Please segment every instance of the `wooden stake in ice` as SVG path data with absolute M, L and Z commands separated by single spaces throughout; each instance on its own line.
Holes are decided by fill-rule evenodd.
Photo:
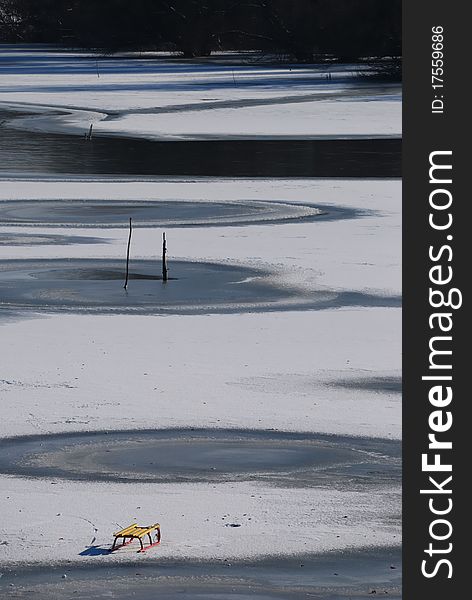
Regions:
M 162 279 L 164 283 L 168 281 L 168 272 L 166 254 L 167 256 L 166 235 L 164 231 L 163 236 L 162 257 Z
M 127 288 L 128 283 L 129 267 L 130 247 L 132 232 L 132 218 L 130 218 L 129 221 L 129 233 L 127 249 L 126 269 L 126 273 L 124 287 L 125 291 Z

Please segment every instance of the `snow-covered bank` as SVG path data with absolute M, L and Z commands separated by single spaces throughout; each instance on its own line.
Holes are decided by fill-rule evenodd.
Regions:
M 144 137 L 152 139 L 267 138 L 302 137 L 306 138 L 371 136 L 398 137 L 401 132 L 401 91 L 398 85 L 382 84 L 358 77 L 358 65 L 275 66 L 255 64 L 240 64 L 205 61 L 201 62 L 143 58 L 108 58 L 80 53 L 53 52 L 42 49 L 25 51 L 21 48 L 5 47 L 0 58 L 0 91 L 3 104 L 26 112 L 30 111 L 41 114 L 16 121 L 14 125 L 38 131 L 84 133 L 93 122 L 95 133 Z

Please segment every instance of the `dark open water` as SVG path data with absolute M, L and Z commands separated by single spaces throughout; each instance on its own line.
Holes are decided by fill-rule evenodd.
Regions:
M 95 137 L 90 143 L 81 136 L 58 134 L 43 134 L 17 130 L 7 127 L 5 122 L 0 128 L 0 173 L 81 174 L 142 175 L 223 176 L 246 177 L 399 177 L 401 173 L 401 139 L 304 140 L 263 140 L 153 141 L 141 139 L 110 137 Z M 0 120 L 12 118 L 12 113 L 0 112 Z

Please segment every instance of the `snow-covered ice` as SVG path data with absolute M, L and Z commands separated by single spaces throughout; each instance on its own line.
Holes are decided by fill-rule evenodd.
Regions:
M 87 181 L 59 179 L 55 181 L 5 180 L 0 190 L 0 200 L 31 199 L 103 199 L 180 200 L 233 201 L 248 200 L 267 201 L 274 200 L 286 203 L 309 203 L 329 213 L 338 208 L 356 210 L 361 214 L 355 218 L 286 223 L 273 228 L 262 225 L 225 228 L 213 227 L 209 230 L 202 228 L 173 229 L 168 235 L 169 260 L 183 258 L 221 262 L 226 260 L 254 266 L 269 265 L 281 273 L 283 282 L 301 286 L 305 289 L 321 289 L 351 290 L 397 296 L 401 289 L 401 183 L 397 180 L 333 180 L 284 180 L 188 178 L 157 178 L 149 180 L 112 180 L 99 178 Z M 70 257 L 123 258 L 126 249 L 127 231 L 80 228 L 82 234 L 102 238 L 113 244 L 72 247 L 56 246 L 1 248 L 0 259 Z M 132 253 L 135 258 L 153 258 L 159 253 L 159 232 L 151 229 L 142 229 L 134 236 Z M 0 231 L 32 232 L 26 227 L 0 227 Z M 58 228 L 44 228 L 44 233 L 60 233 Z
M 347 308 L 336 310 L 255 314 L 182 316 L 109 316 L 63 315 L 16 321 L 7 320 L 1 324 L 2 342 L 7 351 L 2 362 L 2 436 L 73 431 L 179 427 L 212 427 L 308 431 L 399 439 L 401 400 L 397 392 L 343 384 L 400 377 L 400 310 L 392 308 Z M 94 498 L 92 521 L 100 526 L 102 544 L 114 526 L 110 519 L 124 522 L 137 506 L 155 507 L 163 517 L 165 535 L 170 538 L 162 548 L 166 556 L 260 555 L 280 552 L 277 535 L 267 532 L 267 524 L 284 513 L 286 552 L 319 551 L 355 545 L 396 543 L 400 538 L 398 521 L 390 518 L 398 510 L 397 490 L 367 493 L 311 490 L 299 491 L 266 488 L 251 484 L 186 487 L 152 486 L 129 490 L 129 502 L 124 503 L 118 487 L 91 483 L 60 483 L 52 487 L 50 481 L 28 481 L 2 477 L 1 510 L 30 514 L 35 497 L 34 543 L 29 546 L 29 560 L 75 558 L 92 536 L 91 526 L 77 517 L 91 517 L 90 498 Z M 312 203 L 328 210 L 334 206 L 360 210 L 361 217 L 329 221 L 207 229 L 172 229 L 169 235 L 169 261 L 176 257 L 270 266 L 282 282 L 290 282 L 304 289 L 350 289 L 388 295 L 400 293 L 400 185 L 398 181 L 294 180 L 204 180 L 107 181 L 102 179 L 3 182 L 1 199 L 48 198 L 85 198 L 208 199 L 227 201 L 244 198 Z M 75 246 L 1 247 L 2 259 L 41 257 L 123 257 L 127 231 L 79 228 L 73 231 L 98 236 L 109 243 Z M 222 515 L 249 513 L 248 501 L 255 492 L 268 502 L 253 524 L 234 530 L 220 525 Z M 146 228 L 137 230 L 133 239 L 133 256 L 156 257 L 160 233 Z M 18 526 L 10 525 L 1 532 L 10 545 L 0 547 L 4 560 L 22 560 L 24 547 L 13 542 Z M 356 526 L 343 524 L 341 538 L 335 521 L 349 505 L 356 514 Z M 67 543 L 66 527 L 77 522 L 84 530 L 80 542 Z M 53 525 L 55 538 L 66 537 L 51 547 L 42 540 Z M 66 506 L 74 506 L 73 516 L 50 520 Z M 1 227 L 0 231 L 26 233 L 32 230 L 24 227 Z M 192 543 L 187 535 L 189 521 L 200 543 Z M 39 228 L 40 233 L 64 232 L 63 228 Z M 202 506 L 207 507 L 209 522 L 199 519 Z
M 398 526 L 385 525 L 385 521 L 398 520 L 399 490 L 386 488 L 375 493 L 321 489 L 312 490 L 267 488 L 247 483 L 208 485 L 177 484 L 173 485 L 74 483 L 57 480 L 27 480 L 16 478 L 2 478 L 2 514 L 4 523 L 0 531 L 0 559 L 2 563 L 92 560 L 93 564 L 140 559 L 154 561 L 159 557 L 212 559 L 217 558 L 255 558 L 268 555 L 297 554 L 368 546 L 397 545 L 399 540 Z M 112 555 L 87 552 L 92 546 L 109 549 L 111 533 L 134 521 L 146 523 L 155 521 L 158 514 L 163 533 L 163 541 L 160 547 L 143 555 L 136 554 L 136 546 L 131 546 Z M 235 522 L 242 527 L 226 527 Z
M 2 415 L 0 437 L 82 431 L 188 427 L 257 429 L 338 434 L 399 440 L 401 436 L 401 313 L 400 308 L 344 307 L 339 309 L 183 316 L 62 314 L 6 313 L 0 319 L 3 354 L 0 377 Z M 330 66 L 330 80 L 325 67 L 273 67 L 250 63 L 242 65 L 128 58 L 105 59 L 87 54 L 4 47 L 0 60 L 2 104 L 33 114 L 14 126 L 81 133 L 94 121 L 96 133 L 166 139 L 303 136 L 307 137 L 400 136 L 400 90 L 359 80 L 352 67 Z M 121 561 L 137 555 L 126 552 L 98 557 L 86 552 L 91 545 L 108 546 L 112 532 L 129 521 L 161 521 L 165 543 L 148 557 L 258 557 L 400 543 L 400 487 L 371 484 L 371 489 L 282 488 L 242 481 L 220 484 L 124 484 L 31 479 L 0 475 L 0 564 L 27 561 Z M 289 222 L 226 227 L 174 228 L 168 231 L 169 262 L 179 259 L 265 267 L 278 285 L 291 286 L 306 295 L 318 291 L 347 291 L 396 298 L 401 294 L 401 205 L 399 180 L 295 179 L 44 177 L 2 178 L 0 200 L 115 200 L 237 202 L 245 200 L 315 206 L 334 217 Z M 127 229 L 74 227 L 73 234 L 90 237 L 87 244 L 0 245 L 0 260 L 38 258 L 125 258 Z M 161 230 L 144 226 L 133 233 L 132 258 L 160 259 Z M 68 227 L 2 226 L 0 235 L 70 235 Z M 240 528 L 225 527 L 227 522 L 240 523 Z

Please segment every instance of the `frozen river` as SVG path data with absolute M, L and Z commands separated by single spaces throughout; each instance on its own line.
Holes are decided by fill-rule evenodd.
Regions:
M 0 593 L 18 599 L 159 598 L 270 600 L 313 598 L 357 600 L 371 594 L 401 597 L 400 506 L 400 305 L 399 262 L 401 143 L 397 121 L 398 93 L 388 89 L 373 90 L 344 75 L 329 91 L 317 68 L 294 74 L 287 69 L 240 67 L 235 76 L 226 67 L 145 61 L 103 60 L 99 79 L 95 62 L 81 55 L 9 49 L 0 62 L 5 98 L 0 117 L 0 289 L 2 340 L 8 351 L 1 365 L 2 421 L 0 428 L 0 508 L 6 525 L 0 533 Z M 142 556 L 131 545 L 110 556 L 111 533 L 130 520 L 162 523 L 163 543 Z M 128 291 L 122 289 L 129 217 L 134 223 Z M 161 282 L 161 232 L 168 229 L 170 281 Z M 89 118 L 95 123 L 91 141 L 84 138 Z

